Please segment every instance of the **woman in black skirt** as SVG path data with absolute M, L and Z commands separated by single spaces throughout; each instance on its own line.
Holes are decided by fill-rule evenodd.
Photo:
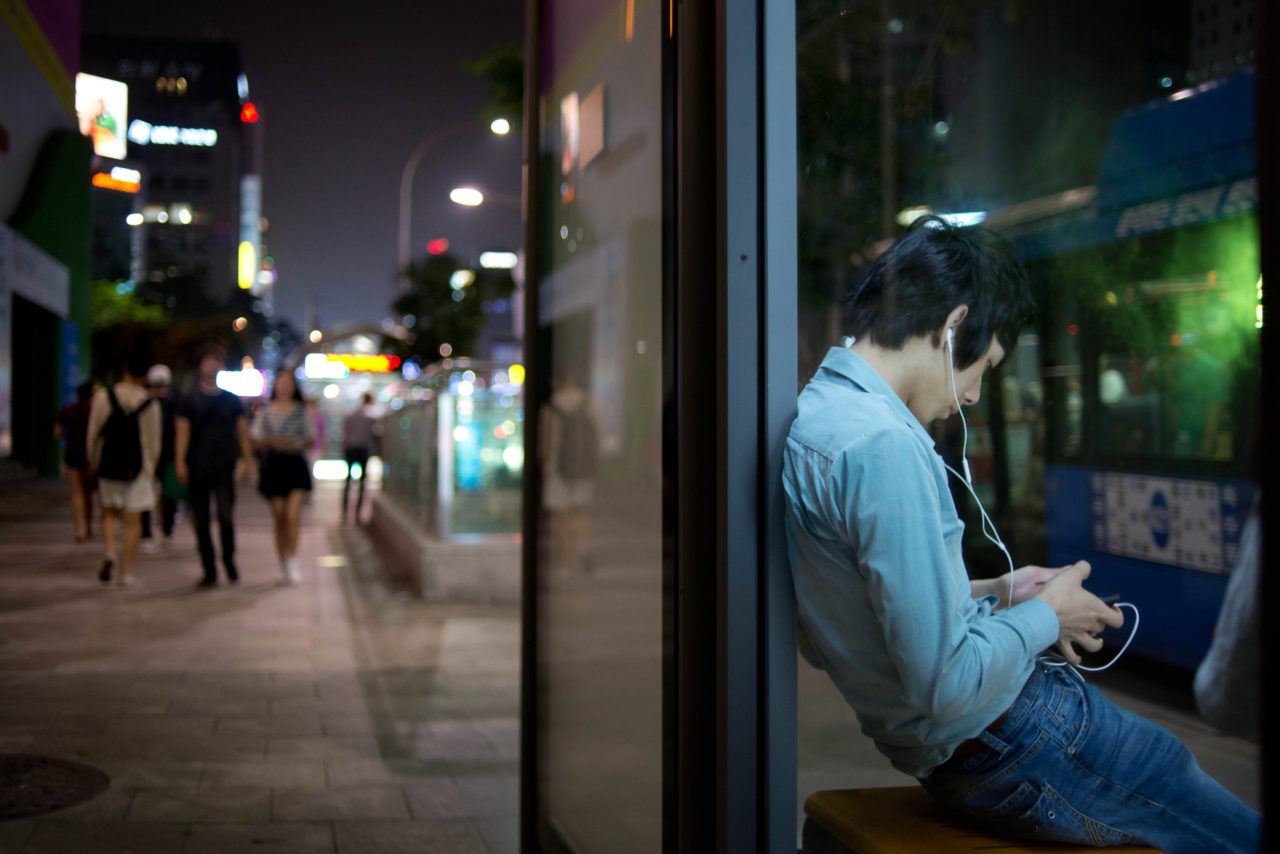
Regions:
M 276 374 L 271 400 L 258 411 L 251 429 L 251 436 L 256 446 L 264 455 L 260 471 L 259 491 L 270 504 L 273 516 L 277 552 L 280 558 L 282 575 L 287 583 L 296 584 L 302 580 L 297 555 L 302 507 L 312 486 L 309 468 L 304 453 L 315 437 L 312 419 L 292 371 L 282 370 Z

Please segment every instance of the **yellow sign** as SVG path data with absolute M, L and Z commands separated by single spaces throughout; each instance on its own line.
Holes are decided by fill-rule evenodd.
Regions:
M 250 289 L 256 282 L 258 267 L 256 252 L 253 244 L 248 241 L 243 241 L 239 244 L 238 261 L 238 284 L 241 289 Z
M 327 361 L 341 364 L 353 373 L 362 372 L 385 373 L 398 369 L 402 361 L 399 356 L 378 354 L 337 354 L 331 353 L 326 355 Z

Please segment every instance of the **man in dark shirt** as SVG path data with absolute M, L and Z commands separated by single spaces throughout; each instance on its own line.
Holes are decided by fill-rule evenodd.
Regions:
M 175 464 L 178 481 L 186 485 L 204 574 L 198 586 L 211 587 L 217 584 L 216 562 L 210 527 L 209 499 L 215 500 L 220 535 L 222 560 L 229 583 L 238 582 L 238 574 L 234 559 L 235 544 L 233 512 L 236 474 L 247 474 L 252 467 L 252 455 L 245 409 L 237 396 L 218 387 L 215 379 L 225 363 L 222 350 L 209 346 L 198 358 L 196 385 L 178 403 L 175 421 Z
M 358 492 L 355 514 L 356 522 L 361 521 L 365 490 L 365 474 L 373 449 L 377 427 L 377 423 L 372 411 L 373 395 L 367 392 L 362 397 L 361 406 L 346 416 L 342 427 L 344 455 L 348 472 L 344 485 L 342 503 L 342 522 L 346 521 L 348 511 L 350 486 L 353 478 L 358 479 Z

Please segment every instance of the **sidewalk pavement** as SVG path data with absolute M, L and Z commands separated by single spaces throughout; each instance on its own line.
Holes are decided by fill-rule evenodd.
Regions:
M 515 607 L 431 605 L 389 592 L 362 531 L 337 525 L 339 490 L 320 483 L 305 514 L 300 553 L 305 581 L 297 587 L 281 585 L 267 507 L 251 488 L 241 487 L 236 507 L 240 585 L 197 591 L 199 567 L 190 526 L 181 521 L 171 550 L 139 557 L 134 588 L 103 587 L 97 580 L 101 542 L 75 545 L 64 485 L 50 480 L 0 485 L 0 753 L 36 754 L 84 763 L 111 775 L 111 788 L 91 801 L 42 816 L 0 823 L 0 854 L 269 852 L 362 854 L 374 852 L 515 852 L 517 843 L 519 622 Z

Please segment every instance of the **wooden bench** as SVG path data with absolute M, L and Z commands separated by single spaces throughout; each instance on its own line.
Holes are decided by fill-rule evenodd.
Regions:
M 805 801 L 805 814 L 853 854 L 946 854 L 975 851 L 1017 854 L 1024 852 L 1105 850 L 1159 854 L 1156 849 L 1134 846 L 1100 849 L 1061 844 L 1014 841 L 990 836 L 982 829 L 969 823 L 930 796 L 919 786 L 819 791 Z

